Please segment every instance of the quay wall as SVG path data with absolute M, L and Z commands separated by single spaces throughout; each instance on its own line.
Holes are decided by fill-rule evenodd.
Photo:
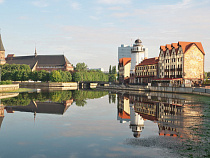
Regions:
M 0 92 L 4 92 L 9 91 L 18 90 L 19 88 L 19 84 L 10 84 L 6 85 L 0 85 Z
M 22 87 L 77 87 L 77 82 L 68 82 L 64 83 L 60 82 L 61 83 L 57 82 L 19 82 L 21 88 Z
M 121 85 L 111 85 L 109 86 L 97 86 L 97 88 L 108 89 L 124 90 L 131 91 L 143 91 L 160 92 L 164 92 L 175 93 L 190 94 L 194 94 L 205 95 L 210 96 L 210 89 L 205 88 L 185 87 L 158 87 L 150 86 L 134 85 L 127 85 L 129 86 Z

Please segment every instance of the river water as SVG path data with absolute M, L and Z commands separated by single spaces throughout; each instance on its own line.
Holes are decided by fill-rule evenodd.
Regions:
M 0 158 L 20 157 L 23 158 L 73 158 L 96 157 L 140 157 L 144 158 L 181 157 L 210 157 L 210 98 L 205 96 L 164 93 L 153 93 L 119 92 L 118 93 L 103 91 L 83 91 L 62 91 L 35 93 L 17 93 L 15 97 L 3 99 L 1 100 L 0 117 Z

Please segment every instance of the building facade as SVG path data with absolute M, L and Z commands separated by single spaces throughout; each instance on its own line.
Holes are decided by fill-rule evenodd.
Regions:
M 183 83 L 187 81 L 191 82 L 193 84 L 200 83 L 203 81 L 204 77 L 204 61 L 205 53 L 203 48 L 201 42 L 180 42 L 176 43 L 168 44 L 164 46 L 160 46 L 159 62 L 158 67 L 159 65 L 159 78 L 162 79 L 175 79 L 180 78 L 180 83 L 183 82 Z
M 119 83 L 127 83 L 129 82 L 130 74 L 131 60 L 131 58 L 121 58 L 119 61 L 119 66 L 118 64 L 119 70 Z
M 133 47 L 129 46 L 126 46 L 128 45 L 121 44 L 121 47 L 118 47 L 118 61 L 122 58 L 131 58 L 131 48 Z
M 141 63 L 136 66 L 135 69 L 136 83 L 143 84 L 151 83 L 151 82 L 153 79 L 157 79 L 158 75 L 158 64 L 159 60 L 158 57 L 156 57 L 154 58 L 144 59 Z

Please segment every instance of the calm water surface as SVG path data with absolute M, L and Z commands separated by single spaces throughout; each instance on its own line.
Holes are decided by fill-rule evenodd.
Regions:
M 47 93 L 26 93 L 16 94 L 17 96 L 12 98 L 2 99 L 1 115 L 0 120 L 1 125 L 0 132 L 0 158 L 16 157 L 27 158 L 45 158 L 59 157 L 63 158 L 92 157 L 141 157 L 145 158 L 154 157 L 209 157 L 210 137 L 209 131 L 210 102 L 209 97 L 198 96 L 194 95 L 182 95 L 158 93 L 137 94 L 104 92 L 94 91 L 58 91 Z

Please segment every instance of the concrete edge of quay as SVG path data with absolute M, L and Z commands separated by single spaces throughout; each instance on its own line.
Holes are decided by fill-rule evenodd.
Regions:
M 19 88 L 19 84 L 9 84 L 7 85 L 0 85 L 0 92 L 4 92 L 18 90 Z
M 210 89 L 203 88 L 187 87 L 157 87 L 149 86 L 133 85 L 127 85 L 129 86 L 121 85 L 112 85 L 110 86 L 98 86 L 96 87 L 100 89 L 115 90 L 123 90 L 132 91 L 136 91 L 159 92 L 171 93 L 188 94 L 195 94 L 199 95 L 210 96 Z
M 76 87 L 78 86 L 77 82 L 17 82 L 19 83 L 21 87 Z

